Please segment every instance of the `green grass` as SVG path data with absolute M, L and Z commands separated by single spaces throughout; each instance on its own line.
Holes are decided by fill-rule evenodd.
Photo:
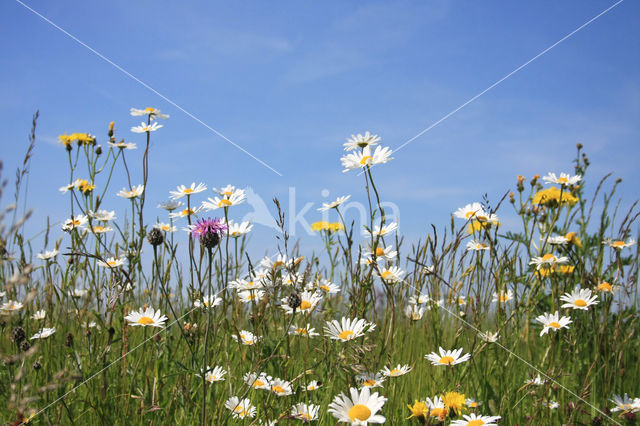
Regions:
M 230 396 L 247 397 L 257 409 L 256 418 L 244 420 L 244 424 L 279 419 L 280 424 L 301 422 L 289 416 L 292 405 L 301 402 L 320 405 L 318 424 L 336 424 L 336 419 L 326 410 L 336 395 L 360 386 L 357 375 L 409 363 L 412 372 L 388 379 L 374 390 L 388 399 L 381 410 L 388 424 L 438 424 L 437 418 L 411 418 L 407 405 L 455 390 L 482 403 L 462 412 L 501 416 L 500 424 L 633 424 L 635 417 L 610 411 L 614 394 L 640 396 L 637 245 L 618 251 L 602 243 L 608 238 L 627 241 L 637 229 L 635 204 L 628 213 L 611 204 L 619 181 L 610 184 L 607 176 L 598 184 L 596 193 L 588 197 L 583 191 L 588 160 L 579 147 L 573 173 L 584 176 L 579 186 L 565 187 L 576 203 L 533 204 L 532 197 L 543 188 L 539 178 L 518 180 L 515 192 L 502 199 L 498 206 L 503 210 L 513 208 L 522 220 L 520 229 L 481 226 L 470 236 L 464 220 L 452 219 L 451 228 L 423 235 L 420 244 L 403 247 L 401 237 L 394 234 L 359 241 L 352 237 L 360 230 L 320 231 L 328 253 L 319 255 L 301 253 L 283 230 L 270 251 L 298 260 L 263 270 L 264 298 L 258 302 L 240 303 L 236 289 L 229 287 L 235 279 L 257 280 L 260 260 L 246 257 L 247 237 L 224 237 L 212 251 L 200 245 L 198 241 L 164 233 L 164 241 L 154 249 L 146 240 L 157 212 L 146 214 L 145 195 L 132 199 L 129 223 L 111 222 L 114 231 L 99 233 L 48 227 L 43 245 L 61 251 L 53 260 L 39 260 L 24 240 L 20 219 L 10 207 L 0 218 L 0 276 L 6 294 L 1 302 L 20 301 L 24 307 L 1 315 L 0 420 L 16 424 L 31 416 L 31 424 L 238 424 L 224 404 Z M 69 215 L 107 207 L 116 190 L 109 186 L 113 173 L 125 173 L 135 185 L 138 179 L 147 184 L 148 168 L 143 167 L 142 177 L 129 176 L 130 151 L 103 147 L 100 155 L 92 143 L 73 143 L 67 151 L 71 182 L 80 176 L 97 186 L 85 194 L 76 189 L 68 193 Z M 285 314 L 282 299 L 328 277 L 341 288 L 337 294 L 325 295 L 312 313 Z M 343 318 L 363 318 L 376 324 L 376 329 L 346 343 L 328 338 L 323 329 L 327 321 Z M 262 372 L 291 382 L 293 394 L 281 397 L 268 390 L 252 389 L 242 381 L 247 372 Z M 390 222 L 381 207 L 374 179 L 375 167 L 393 167 L 393 164 L 364 168 L 367 186 L 362 190 L 371 202 L 369 227 Z M 593 290 L 599 302 L 585 311 L 561 308 L 560 296 L 578 286 Z M 129 326 L 124 316 L 147 305 L 169 317 L 163 328 Z M 540 275 L 528 261 L 548 253 L 567 257 L 573 272 Z M 439 349 L 462 349 L 472 357 L 456 366 L 435 366 L 423 357 Z M 542 326 L 534 319 L 545 312 L 559 311 L 573 320 L 569 328 L 539 336 Z M 359 255 L 367 246 L 386 247 L 392 244 L 399 254 L 394 260 L 362 265 Z M 420 320 L 408 320 L 404 312 L 411 295 L 428 294 L 432 300 Z M 199 374 L 204 365 L 219 366 L 227 371 L 223 381 L 205 384 Z M 23 167 L 17 175 L 15 205 L 23 190 L 35 141 L 35 130 Z M 220 305 L 211 309 L 194 308 L 193 301 L 213 292 L 224 299 Z M 311 338 L 288 335 L 289 326 L 310 324 L 321 335 Z M 251 347 L 237 343 L 231 336 L 247 329 L 263 339 Z M 385 267 L 398 266 L 407 273 L 396 283 L 378 277 Z M 563 246 L 551 246 L 547 238 L 574 232 L 579 239 Z M 491 301 L 494 292 L 513 290 L 514 298 L 500 305 Z M 100 267 L 99 261 L 115 256 L 126 260 L 119 268 Z M 40 340 L 28 339 L 42 327 L 55 327 L 55 334 Z M 484 240 L 491 250 L 466 251 L 470 239 Z M 615 295 L 605 294 L 595 289 L 604 281 L 617 285 Z M 135 150 L 130 163 L 148 160 L 150 133 L 142 157 Z M 479 332 L 492 331 L 500 334 L 496 343 L 485 343 Z M 21 347 L 17 329 L 22 328 L 32 348 Z M 525 385 L 525 380 L 542 375 L 545 385 Z M 303 390 L 312 379 L 323 385 L 314 391 Z M 215 211 L 234 220 L 234 207 Z M 30 318 L 36 310 L 46 310 L 44 321 Z M 78 287 L 89 291 L 82 298 L 69 295 Z M 286 230 L 285 217 L 276 203 L 281 229 Z M 543 405 L 547 401 L 557 401 L 558 409 L 549 409 Z M 445 424 L 463 417 L 452 411 Z M 191 207 L 205 197 L 188 197 Z M 193 217 L 175 220 L 180 228 Z M 288 277 L 295 277 L 296 285 L 287 285 Z

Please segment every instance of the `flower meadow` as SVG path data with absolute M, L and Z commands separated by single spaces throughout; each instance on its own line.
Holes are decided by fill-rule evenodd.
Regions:
M 30 214 L 16 215 L 35 142 L 36 115 L 23 168 L 16 175 L 15 199 L 0 212 L 0 358 L 0 418 L 4 424 L 232 424 L 261 425 L 310 423 L 460 425 L 523 424 L 636 424 L 640 414 L 638 280 L 637 205 L 624 212 L 614 194 L 621 181 L 609 175 L 594 182 L 595 192 L 586 194 L 588 159 L 581 145 L 566 171 L 516 178 L 502 200 L 470 200 L 465 206 L 452 206 L 450 227 L 429 229 L 407 248 L 395 220 L 385 212 L 376 180 L 376 169 L 393 166 L 393 151 L 369 132 L 348 137 L 340 163 L 345 173 L 361 174 L 368 208 L 366 224 L 347 221 L 342 210 L 352 194 L 345 194 L 319 208 L 333 220 L 313 223 L 312 229 L 323 242 L 326 253 L 302 253 L 286 227 L 287 218 L 276 198 L 273 207 L 280 230 L 264 258 L 252 258 L 248 252 L 253 224 L 239 221 L 236 207 L 246 201 L 245 191 L 214 176 L 207 182 L 179 182 L 167 191 L 167 201 L 156 206 L 145 197 L 152 157 L 151 141 L 171 117 L 152 107 L 129 111 L 140 123 L 121 136 L 111 121 L 104 136 L 65 132 L 59 138 L 61 164 L 68 163 L 69 181 L 60 188 L 60 203 L 69 207 L 61 225 L 48 226 L 40 248 L 33 248 L 22 233 Z M 518 225 L 506 230 L 499 218 L 506 209 L 518 219 Z M 111 187 L 113 174 L 127 176 L 127 187 Z M 127 211 L 117 211 L 109 205 L 119 198 L 126 200 Z M 6 200 L 7 180 L 0 194 Z

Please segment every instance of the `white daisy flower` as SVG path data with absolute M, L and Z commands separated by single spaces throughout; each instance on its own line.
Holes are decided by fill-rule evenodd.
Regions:
M 615 404 L 615 407 L 610 410 L 613 412 L 621 411 L 623 413 L 634 413 L 640 411 L 640 398 L 631 399 L 626 392 L 623 397 L 616 394 L 615 393 L 610 401 Z
M 323 298 L 322 294 L 305 290 L 300 294 L 301 304 L 296 310 L 297 313 L 311 313 L 316 307 Z M 281 307 L 288 314 L 293 314 L 293 310 L 288 304 L 287 298 L 283 298 Z
M 228 226 L 228 230 L 227 232 L 229 236 L 233 238 L 237 238 L 247 234 L 251 231 L 253 226 L 250 222 L 246 221 L 240 223 L 236 223 L 233 221 L 229 221 Z
M 239 336 L 240 342 L 244 345 L 246 345 L 251 346 L 262 340 L 262 337 L 254 335 L 254 334 L 250 332 L 245 330 L 241 330 Z M 238 336 L 232 334 L 232 338 L 236 341 L 238 341 Z
M 425 304 L 429 302 L 430 298 L 428 294 L 424 293 L 420 293 L 419 295 L 415 296 L 411 296 L 409 299 L 409 304 L 417 305 L 418 304 Z
M 95 212 L 91 211 L 88 212 L 88 216 L 94 219 L 105 222 L 111 221 L 115 219 L 116 218 L 115 213 L 115 211 L 99 210 Z
M 183 206 L 183 202 L 173 200 L 169 200 L 169 201 L 161 203 L 158 204 L 157 207 L 166 210 L 170 212 L 177 209 L 182 206 Z
M 262 281 L 258 280 L 249 281 L 244 279 L 238 279 L 233 281 L 229 285 L 230 287 L 235 289 L 239 291 L 246 290 L 254 290 L 264 288 L 264 284 Z
M 176 226 L 173 226 L 169 224 L 161 222 L 159 222 L 154 225 L 155 230 L 156 229 L 158 229 L 165 232 L 170 232 L 172 233 L 176 231 L 177 230 Z
M 274 378 L 270 383 L 270 390 L 278 396 L 287 396 L 292 394 L 292 388 L 290 382 L 278 378 Z
M 405 271 L 396 266 L 392 266 L 384 269 L 379 273 L 381 278 L 388 282 L 396 283 L 402 281 L 405 274 Z
M 392 152 L 391 148 L 378 146 L 372 154 L 371 149 L 368 145 L 360 152 L 350 153 L 340 159 L 344 168 L 343 172 L 355 169 L 364 168 L 367 166 L 372 166 L 378 164 L 383 164 L 393 159 L 391 156 Z
M 31 340 L 36 339 L 43 339 L 48 337 L 55 333 L 56 330 L 54 326 L 54 328 L 44 328 L 40 329 L 40 331 L 34 334 L 31 338 Z
M 494 292 L 492 302 L 495 303 L 505 303 L 513 299 L 514 295 L 513 291 L 510 289 L 505 292 L 500 290 L 500 293 L 498 293 Z
M 292 407 L 290 414 L 291 417 L 307 422 L 318 420 L 318 414 L 320 407 L 319 405 L 299 403 Z
M 432 417 L 437 418 L 442 421 L 446 418 L 449 413 L 449 409 L 445 405 L 441 397 L 436 395 L 433 399 L 427 397 L 425 402 L 429 410 L 429 416 Z
M 234 418 L 238 418 L 242 419 L 249 418 L 253 418 L 255 415 L 257 410 L 251 403 L 249 399 L 245 398 L 242 400 L 235 396 L 228 399 L 225 403 L 225 407 L 231 411 Z
M 371 394 L 369 388 L 365 387 L 359 391 L 355 388 L 350 388 L 350 398 L 342 393 L 336 396 L 329 405 L 328 410 L 339 422 L 345 422 L 354 425 L 366 425 L 370 423 L 380 424 L 385 422 L 385 417 L 377 413 L 388 399 L 376 393 Z
M 323 203 L 321 207 L 316 210 L 321 211 L 326 211 L 338 207 L 345 202 L 352 196 L 348 195 L 347 196 L 343 196 L 339 197 L 334 201 L 330 203 Z
M 621 287 L 617 285 L 612 285 L 612 284 L 608 282 L 603 281 L 599 283 L 595 289 L 596 290 L 602 293 L 606 293 L 615 294 L 615 292 Z
M 110 147 L 115 148 L 132 150 L 137 148 L 137 145 L 134 143 L 128 143 L 124 142 L 124 140 L 119 141 L 121 142 L 115 142 L 109 141 L 108 144 Z
M 52 250 L 37 254 L 37 257 L 42 260 L 49 260 L 55 257 L 60 252 L 56 249 L 54 249 Z
M 457 217 L 466 220 L 473 219 L 477 217 L 488 217 L 489 215 L 484 209 L 482 205 L 477 202 L 473 202 L 475 203 L 465 205 L 464 207 L 458 209 L 453 213 Z
M 463 419 L 455 420 L 450 423 L 450 426 L 476 426 L 478 425 L 493 426 L 497 425 L 497 421 L 501 420 L 501 416 L 490 416 L 476 415 L 474 412 L 469 415 L 463 415 Z
M 568 302 L 560 306 L 563 308 L 568 308 L 586 310 L 591 306 L 599 303 L 596 295 L 592 295 L 592 291 L 589 289 L 580 289 L 580 287 L 576 287 L 571 293 L 566 293 L 560 297 L 560 301 Z
M 291 325 L 289 329 L 289 333 L 290 335 L 294 335 L 306 337 L 312 337 L 319 336 L 319 333 L 316 332 L 315 329 L 310 327 L 310 324 L 306 324 L 306 326 L 302 327 L 298 327 L 295 325 Z
M 230 184 L 220 189 L 216 188 L 211 189 L 221 196 L 228 197 L 232 195 L 236 189 L 236 187 Z
M 490 250 L 490 246 L 487 242 L 474 240 L 472 240 L 467 243 L 466 248 L 467 251 L 472 250 L 478 251 L 483 250 Z
M 424 306 L 419 306 L 415 304 L 410 303 L 405 309 L 405 313 L 406 317 L 413 321 L 417 321 L 421 319 L 425 313 L 426 309 Z
M 557 177 L 555 173 L 550 172 L 547 176 L 542 177 L 543 181 L 548 184 L 557 184 L 565 186 L 578 184 L 577 183 L 581 180 L 581 176 L 579 175 L 572 176 L 566 173 L 560 173 L 560 177 Z
M 192 182 L 189 188 L 184 185 L 179 185 L 175 191 L 170 191 L 170 199 L 176 200 L 181 198 L 185 196 L 188 196 L 205 191 L 207 188 L 204 183 L 200 183 L 196 186 L 195 182 Z
M 201 369 L 201 374 L 205 373 L 204 374 L 206 382 L 213 383 L 219 381 L 224 381 L 224 376 L 228 373 L 224 369 L 218 366 L 212 367 L 207 367 L 205 371 Z M 201 377 L 201 375 L 197 375 Z
M 311 290 L 316 289 L 321 290 L 327 294 L 337 294 L 341 290 L 339 286 L 325 279 L 324 279 L 319 283 L 310 283 L 307 288 L 307 290 Z
M 137 109 L 132 107 L 130 110 L 130 114 L 133 116 L 144 116 L 148 115 L 152 121 L 157 117 L 165 119 L 169 118 L 169 114 L 162 114 L 160 110 L 152 107 L 148 107 L 143 109 Z
M 244 190 L 237 189 L 228 197 L 218 197 L 210 198 L 202 203 L 202 207 L 208 210 L 215 210 L 219 208 L 226 208 L 238 205 L 243 203 L 246 199 L 246 195 Z
M 563 264 L 568 263 L 569 260 L 568 257 L 557 257 L 553 254 L 548 253 L 540 257 L 535 257 L 530 260 L 529 265 L 536 265 L 537 271 L 543 267 L 551 267 L 557 264 Z
M 546 313 L 537 317 L 536 321 L 540 322 L 544 327 L 540 334 L 541 337 L 550 330 L 557 331 L 562 328 L 569 328 L 568 324 L 573 323 L 569 316 L 564 316 L 560 317 L 557 310 L 554 314 Z
M 238 292 L 238 297 L 241 303 L 251 303 L 255 302 L 256 303 L 262 300 L 265 296 L 265 292 L 261 290 L 245 290 Z
M 373 237 L 382 236 L 388 235 L 389 234 L 398 229 L 398 224 L 397 222 L 393 222 L 382 226 L 378 226 L 373 232 Z M 363 234 L 368 237 L 372 236 L 371 235 L 370 231 L 365 228 L 363 231 Z
M 15 311 L 19 310 L 23 308 L 23 304 L 20 302 L 15 301 L 11 300 L 8 300 L 8 301 L 4 303 L 0 306 L 0 310 L 5 311 Z
M 142 122 L 140 126 L 135 126 L 131 127 L 131 131 L 135 133 L 141 133 L 152 132 L 157 130 L 163 127 L 163 125 L 161 125 L 156 122 L 154 122 L 150 125 L 146 124 L 147 123 Z
M 624 248 L 630 247 L 636 244 L 636 242 L 634 239 L 630 239 L 626 242 L 623 240 L 614 240 L 608 239 L 603 242 L 603 243 L 614 249 L 620 250 Z
M 183 209 L 179 211 L 171 212 L 169 215 L 170 218 L 180 218 L 190 216 L 197 216 L 197 214 L 203 209 L 200 205 L 200 207 L 194 208 L 189 208 Z M 190 232 L 192 231 L 189 229 L 184 229 Z
M 200 299 L 194 301 L 194 306 L 198 308 L 206 308 L 215 307 L 221 304 L 222 302 L 222 298 L 213 296 L 212 294 L 211 296 L 204 296 L 201 301 Z
M 542 405 L 547 407 L 550 409 L 556 409 L 559 407 L 559 403 L 555 401 L 542 401 L 541 403 Z
M 258 373 L 250 373 L 252 372 L 244 374 L 243 380 L 246 384 L 255 389 L 259 389 L 270 390 L 270 383 L 273 379 L 264 372 Z
M 360 384 L 361 387 L 367 387 L 371 388 L 378 387 L 382 387 L 386 377 L 377 371 L 376 373 L 364 373 L 357 375 L 356 379 Z
M 314 380 L 313 380 L 309 382 L 305 388 L 306 391 L 311 391 L 316 390 L 322 386 L 318 381 Z
M 104 267 L 114 268 L 119 267 L 123 265 L 125 260 L 124 258 L 119 258 L 111 257 L 106 259 L 106 261 L 99 260 L 98 259 L 97 264 Z
M 535 378 L 525 380 L 525 384 L 530 385 L 541 386 L 545 384 L 546 382 L 546 380 L 542 378 L 541 378 L 540 374 L 537 374 Z
M 365 331 L 372 331 L 365 329 L 369 328 L 369 324 L 366 320 L 357 318 L 349 319 L 343 317 L 340 322 L 336 320 L 327 321 L 324 330 L 326 334 L 328 334 L 331 339 L 338 340 L 345 342 L 354 339 L 363 335 Z
M 44 310 L 38 310 L 34 312 L 34 314 L 30 317 L 34 320 L 41 320 L 45 319 L 46 315 L 46 311 Z
M 164 327 L 165 323 L 168 319 L 164 314 L 163 316 L 159 310 L 155 311 L 153 308 L 147 307 L 149 308 L 137 310 L 132 312 L 123 318 L 128 322 L 130 326 L 143 326 Z
M 385 247 L 378 246 L 374 251 L 370 247 L 366 249 L 371 255 L 372 257 L 375 252 L 376 257 L 380 259 L 393 260 L 397 257 L 397 251 L 393 250 L 393 246 L 392 245 Z
M 381 371 L 385 376 L 390 377 L 396 377 L 404 375 L 408 373 L 412 370 L 412 367 L 407 364 L 403 365 L 398 364 L 397 366 L 391 369 L 385 366 Z
M 144 191 L 144 185 L 140 184 L 142 185 L 133 186 L 129 191 L 128 189 L 124 188 L 116 194 L 117 196 L 128 199 L 132 199 L 138 197 L 140 197 Z
M 67 232 L 72 230 L 73 229 L 84 226 L 87 222 L 87 217 L 84 215 L 78 215 L 76 216 L 72 216 L 72 218 L 66 220 L 62 226 L 62 230 Z
M 372 135 L 367 131 L 364 135 L 360 134 L 356 135 L 352 135 L 350 139 L 348 138 L 346 143 L 343 144 L 345 151 L 351 151 L 360 148 L 364 149 L 365 147 L 378 145 L 378 142 L 382 139 L 376 135 Z
M 494 343 L 498 340 L 499 336 L 498 332 L 492 332 L 488 331 L 486 332 L 481 332 L 479 333 L 479 337 L 484 341 L 488 343 Z
M 110 232 L 114 229 L 109 226 L 95 225 L 88 225 L 90 226 L 86 230 L 87 233 L 92 232 L 96 234 L 100 234 Z
M 554 236 L 548 238 L 547 242 L 552 245 L 563 245 L 567 244 L 570 240 L 565 236 Z
M 460 348 L 455 350 L 445 350 L 441 347 L 439 347 L 439 354 L 433 352 L 429 354 L 425 355 L 425 358 L 431 361 L 432 365 L 441 366 L 443 365 L 448 366 L 452 366 L 466 361 L 470 359 L 470 354 L 461 355 L 464 348 Z
M 479 402 L 474 399 L 469 397 L 465 397 L 465 405 L 466 405 L 471 408 L 478 408 L 481 404 L 482 406 L 482 402 Z

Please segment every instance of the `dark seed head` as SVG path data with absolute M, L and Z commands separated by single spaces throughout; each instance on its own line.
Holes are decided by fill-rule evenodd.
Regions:
M 68 347 L 73 347 L 74 338 L 72 333 L 67 333 L 66 336 L 65 341 L 65 345 Z
M 202 235 L 201 234 L 200 240 L 203 246 L 207 248 L 212 248 L 216 247 L 219 243 L 220 241 L 220 237 L 218 233 L 216 232 L 209 232 Z
M 25 340 L 20 344 L 20 348 L 23 352 L 27 352 L 31 347 L 30 343 L 29 342 Z
M 156 228 L 154 228 L 148 233 L 147 238 L 149 243 L 153 246 L 157 246 L 163 243 L 164 239 L 164 236 L 161 230 Z
M 294 310 L 300 307 L 302 301 L 300 295 L 296 293 L 293 293 L 288 296 L 287 301 L 288 306 Z
M 33 369 L 37 371 L 41 369 L 42 368 L 42 364 L 41 363 L 36 361 L 33 365 Z
M 11 333 L 11 340 L 17 344 L 20 344 L 26 337 L 26 333 L 24 329 L 23 328 L 18 326 L 13 329 Z

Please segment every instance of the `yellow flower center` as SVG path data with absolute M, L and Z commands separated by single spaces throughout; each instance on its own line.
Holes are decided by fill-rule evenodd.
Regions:
M 278 385 L 276 385 L 272 387 L 272 390 L 276 393 L 280 394 L 285 392 L 284 388 Z
M 392 275 L 391 271 L 387 270 L 385 271 L 381 274 L 382 278 L 386 279 L 390 277 Z
M 106 229 L 102 226 L 96 226 L 95 228 L 94 226 L 94 231 L 97 232 L 102 232 Z
M 477 402 L 473 402 L 468 404 L 469 406 L 470 407 L 475 408 L 479 406 L 479 404 Z
M 307 420 L 311 420 L 311 418 L 310 414 L 306 413 L 300 413 L 299 415 L 302 419 Z
M 348 414 L 349 418 L 353 421 L 357 419 L 362 421 L 368 419 L 371 415 L 371 411 L 366 405 L 360 404 L 356 404 L 349 409 Z
M 379 247 L 377 248 L 376 249 L 376 256 L 384 256 L 385 254 L 385 250 L 383 248 Z
M 323 290 L 328 291 L 326 292 L 330 291 L 330 287 L 326 285 L 322 285 L 319 287 Z
M 232 202 L 226 199 L 219 200 L 218 207 L 227 207 L 232 205 Z
M 113 267 L 117 265 L 117 262 L 115 261 L 107 261 L 107 263 L 106 261 L 107 265 Z
M 354 332 L 349 330 L 345 330 L 340 333 L 339 333 L 338 337 L 343 340 L 350 340 L 354 334 Z
M 623 247 L 625 246 L 625 242 L 623 241 L 616 241 L 611 244 L 612 247 Z
M 246 345 L 253 345 L 254 343 L 254 341 L 252 340 L 247 340 L 243 343 Z
M 546 254 L 542 257 L 542 261 L 548 262 L 549 261 L 555 261 L 556 257 L 552 254 Z
M 444 356 L 446 357 L 442 357 L 439 361 L 440 364 L 451 365 L 452 362 L 454 362 L 454 358 L 450 356 Z
M 187 216 L 194 213 L 193 209 L 184 209 L 181 213 L 182 216 Z
M 190 194 L 194 192 L 194 189 L 188 188 L 187 188 L 183 190 L 183 193 L 188 194 Z
M 363 380 L 363 385 L 366 386 L 370 387 L 375 385 L 376 383 L 377 382 L 373 379 L 368 379 L 364 381 Z
M 312 304 L 310 302 L 306 301 L 302 301 L 300 306 L 300 310 L 306 310 L 311 308 L 312 306 Z
M 579 307 L 583 307 L 587 306 L 587 305 L 586 301 L 582 299 L 579 299 L 574 302 L 574 305 Z
M 392 376 L 397 376 L 401 374 L 401 371 L 396 368 L 395 368 L 389 373 L 391 377 Z
M 505 302 L 509 300 L 509 299 L 508 295 L 504 295 L 504 294 L 499 296 L 499 301 L 501 302 Z
M 475 419 L 470 421 L 467 423 L 467 426 L 477 426 L 485 424 L 483 420 L 479 419 Z
M 154 320 L 151 318 L 146 316 L 142 316 L 144 317 L 139 318 L 137 322 L 138 323 L 144 325 L 149 325 L 154 323 Z
M 155 108 L 151 107 L 148 107 L 144 109 L 144 112 L 148 114 L 154 113 L 156 111 Z
M 298 334 L 306 334 L 304 335 L 308 334 L 307 330 L 304 328 L 298 328 L 297 331 Z
M 548 324 L 550 327 L 557 328 L 555 329 L 561 328 L 561 324 L 558 322 L 554 321 Z
M 471 217 L 472 217 L 476 214 L 475 213 L 474 211 L 469 211 L 465 214 L 465 218 L 468 219 Z
M 413 320 L 417 320 L 421 319 L 421 317 L 419 313 L 412 313 L 411 315 L 411 319 Z
M 369 160 L 372 160 L 372 156 L 363 156 L 361 160 L 360 159 L 360 164 L 362 165 L 366 165 Z
M 564 184 L 568 183 L 568 179 L 565 177 L 561 177 L 557 179 L 557 182 L 563 184 Z

